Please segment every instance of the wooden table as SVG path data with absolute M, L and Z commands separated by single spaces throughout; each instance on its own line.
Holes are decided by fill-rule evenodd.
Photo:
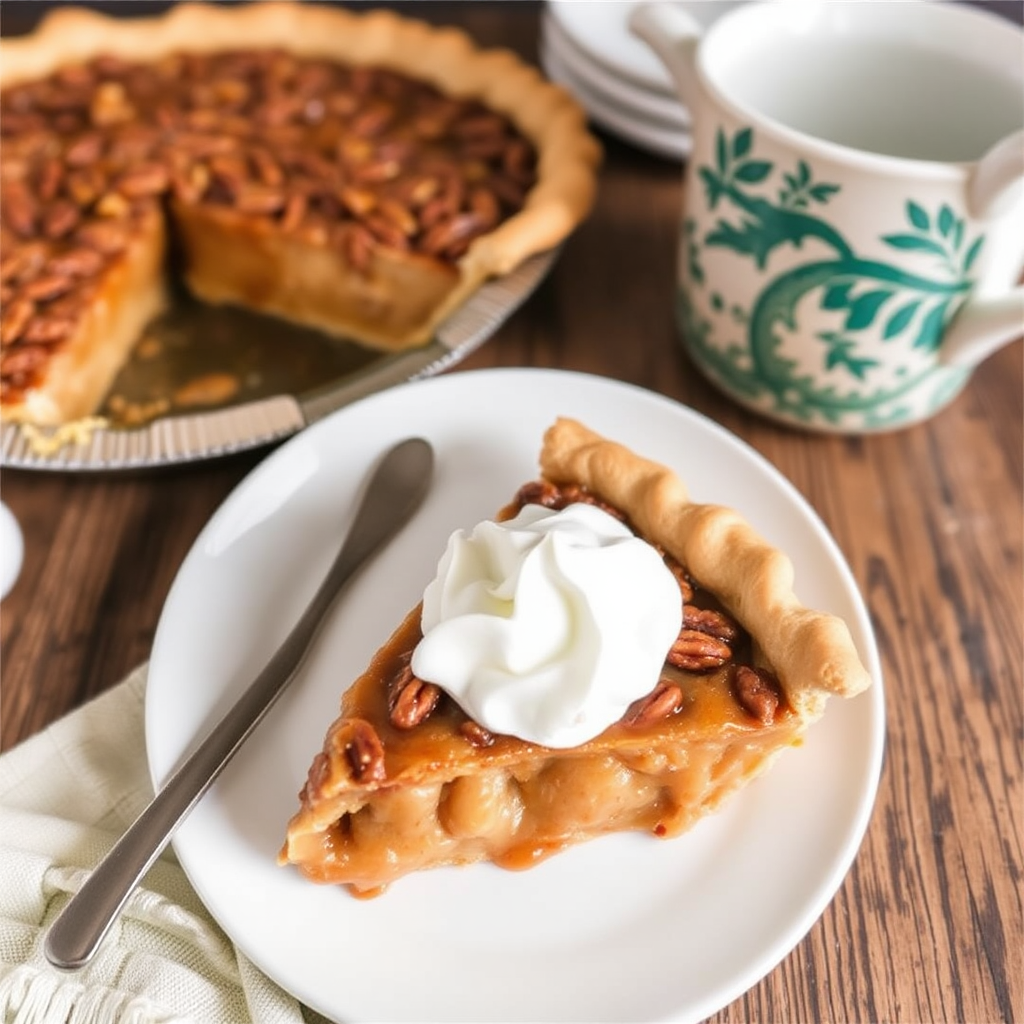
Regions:
M 481 350 L 456 370 L 501 366 L 559 367 L 604 375 L 652 389 L 697 409 L 747 441 L 782 471 L 820 514 L 845 554 L 869 606 L 882 655 L 888 708 L 887 755 L 876 807 L 863 847 L 834 901 L 796 950 L 751 991 L 712 1019 L 734 1021 L 1010 1021 L 1024 1016 L 1021 818 L 1022 632 L 1022 347 L 1014 344 L 987 361 L 958 401 L 929 424 L 886 436 L 842 439 L 795 432 L 747 413 L 708 387 L 681 351 L 673 318 L 674 266 L 681 190 L 680 167 L 608 139 L 597 209 L 569 243 L 541 290 Z M 8 748 L 112 685 L 147 657 L 166 592 L 197 533 L 225 497 L 265 453 L 255 453 L 202 465 L 138 475 L 52 475 L 4 470 L 1 494 L 24 528 L 26 551 L 21 578 L 2 606 L 2 749 Z M 534 5 L 418 5 L 418 13 L 438 21 L 461 22 L 483 43 L 509 45 L 531 60 L 536 57 L 537 9 Z

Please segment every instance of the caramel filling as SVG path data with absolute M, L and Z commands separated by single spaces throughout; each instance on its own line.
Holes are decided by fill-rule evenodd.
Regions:
M 354 274 L 367 274 L 378 251 L 451 268 L 475 240 L 519 210 L 534 181 L 535 150 L 508 119 L 473 100 L 446 96 L 433 86 L 388 69 L 353 67 L 267 49 L 205 54 L 177 53 L 145 65 L 109 56 L 65 68 L 44 79 L 11 86 L 0 93 L 0 133 L 4 138 L 0 175 L 0 344 L 0 402 L 15 403 L 42 379 L 49 361 L 73 335 L 90 305 L 103 300 L 104 282 L 158 207 L 170 206 L 172 229 L 175 210 L 229 215 L 239 224 L 310 247 L 337 252 Z

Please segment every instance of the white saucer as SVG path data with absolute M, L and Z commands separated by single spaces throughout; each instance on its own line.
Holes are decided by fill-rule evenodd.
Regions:
M 575 76 L 566 65 L 559 54 L 555 52 L 542 39 L 540 49 L 540 62 L 547 76 L 570 91 L 586 109 L 593 123 L 637 147 L 670 159 L 682 159 L 689 155 L 693 141 L 688 131 L 682 128 L 674 129 L 645 119 L 643 114 L 607 100 Z
M 637 87 L 675 98 L 676 90 L 666 69 L 648 46 L 629 31 L 628 18 L 636 3 L 625 0 L 548 0 L 548 8 L 560 27 L 591 60 L 603 66 L 617 78 L 627 80 Z M 735 0 L 690 0 L 682 4 L 704 28 L 719 17 L 740 4 Z
M 691 123 L 689 112 L 677 97 L 640 87 L 629 80 L 613 74 L 603 65 L 593 60 L 585 50 L 581 49 L 565 31 L 550 11 L 545 11 L 541 23 L 542 44 L 549 49 L 580 84 L 613 104 L 631 111 L 648 122 L 671 129 L 688 131 Z
M 0 503 L 0 599 L 6 597 L 14 585 L 20 573 L 23 558 L 24 546 L 22 533 L 17 520 L 5 504 Z

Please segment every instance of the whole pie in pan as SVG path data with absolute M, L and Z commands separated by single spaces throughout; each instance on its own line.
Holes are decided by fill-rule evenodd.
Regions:
M 561 242 L 590 209 L 599 151 L 574 100 L 508 51 L 479 49 L 460 30 L 435 28 L 382 10 L 359 14 L 315 4 L 264 2 L 221 6 L 185 3 L 157 18 L 113 19 L 82 9 L 58 9 L 29 37 L 3 41 L 0 71 L 0 302 L 0 410 L 5 418 L 55 425 L 93 412 L 146 324 L 167 302 L 169 277 L 179 275 L 196 296 L 282 316 L 380 350 L 398 350 L 427 342 L 438 324 L 484 281 Z
M 280 857 L 317 882 L 346 884 L 354 894 L 373 895 L 410 871 L 486 860 L 508 869 L 526 868 L 569 846 L 608 833 L 634 829 L 662 838 L 682 833 L 764 770 L 781 751 L 800 744 L 804 731 L 823 714 L 829 697 L 852 697 L 871 685 L 846 624 L 835 616 L 805 608 L 794 595 L 792 562 L 763 540 L 737 512 L 723 507 L 691 503 L 683 484 L 670 470 L 597 435 L 574 420 L 559 419 L 544 435 L 539 480 L 525 484 L 496 518 L 506 523 L 532 504 L 555 510 L 580 503 L 596 505 L 617 518 L 658 553 L 678 585 L 682 625 L 649 692 L 632 702 L 614 722 L 585 743 L 557 749 L 490 730 L 469 715 L 446 691 L 412 673 L 411 661 L 423 637 L 420 606 L 406 617 L 341 699 L 341 708 L 308 772 Z

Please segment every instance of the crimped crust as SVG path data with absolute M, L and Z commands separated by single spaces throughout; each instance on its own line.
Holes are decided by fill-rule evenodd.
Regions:
M 441 323 L 488 278 L 508 272 L 528 257 L 558 245 L 589 211 L 595 194 L 599 147 L 586 128 L 585 113 L 570 96 L 506 50 L 481 50 L 459 29 L 437 28 L 384 11 L 359 13 L 289 0 L 273 0 L 242 5 L 183 4 L 153 18 L 118 19 L 71 7 L 52 12 L 33 35 L 0 43 L 0 88 L 44 79 L 63 68 L 106 55 L 146 66 L 178 53 L 208 55 L 234 51 L 282 51 L 299 60 L 323 59 L 347 68 L 384 69 L 437 88 L 443 96 L 478 103 L 511 124 L 509 136 L 532 149 L 528 174 L 511 184 L 526 194 L 500 199 L 470 167 L 454 170 L 469 198 L 454 200 L 451 212 L 417 220 L 408 199 L 400 208 L 399 244 L 375 238 L 358 216 L 305 220 L 307 196 L 287 192 L 287 179 L 270 188 L 278 212 L 180 198 L 171 181 L 184 173 L 173 158 L 186 155 L 175 150 L 155 170 L 166 178 L 156 191 L 176 197 L 163 205 L 183 261 L 183 277 L 194 294 L 208 302 L 229 303 L 289 319 L 382 351 L 399 351 L 428 343 Z M 94 413 L 130 348 L 142 305 L 117 284 L 131 275 L 110 264 L 132 257 L 127 252 L 93 273 L 102 293 L 95 302 L 109 306 L 101 318 L 84 314 L 72 340 L 64 319 L 64 333 L 25 353 L 31 329 L 58 331 L 57 323 L 38 324 L 48 316 L 48 297 L 12 304 L 15 312 L 3 323 L 6 368 L 3 418 L 53 425 Z M 18 226 L 36 218 L 33 189 L 12 170 L 10 177 L 22 198 L 5 195 L 5 228 L 34 244 L 30 231 Z M 465 231 L 463 247 L 444 252 L 437 230 Z M 159 312 L 159 282 L 140 282 L 151 299 L 146 306 L 151 316 Z M 458 213 L 473 205 L 472 181 L 494 212 Z M 89 200 L 77 200 L 69 215 L 96 217 Z M 285 202 L 300 200 L 293 226 L 284 230 Z M 68 203 L 56 193 L 43 200 L 44 214 Z M 127 122 L 151 127 L 152 109 Z M 4 140 L 18 163 L 18 134 Z M 75 380 L 67 379 L 72 365 L 89 368 Z M 117 202 L 119 182 L 107 181 Z M 136 170 L 154 170 L 143 161 Z
M 684 486 L 670 469 L 640 457 L 619 444 L 604 439 L 576 421 L 561 417 L 546 433 L 541 454 L 541 471 L 554 482 L 579 482 L 626 513 L 648 540 L 662 546 L 681 562 L 701 584 L 716 594 L 751 634 L 781 682 L 792 705 L 801 713 L 816 714 L 827 695 L 850 697 L 865 690 L 871 683 L 845 623 L 835 616 L 803 607 L 793 592 L 794 572 L 790 558 L 761 538 L 737 511 L 724 507 L 690 502 Z
M 478 98 L 494 111 L 508 115 L 538 149 L 537 180 L 522 210 L 473 243 L 458 263 L 461 279 L 413 340 L 418 343 L 488 277 L 506 273 L 530 256 L 559 244 L 589 211 L 595 196 L 600 147 L 586 129 L 586 116 L 574 99 L 508 50 L 480 50 L 465 32 L 452 28 L 438 28 L 382 10 L 359 14 L 336 8 L 278 0 L 219 7 L 201 3 L 183 3 L 153 18 L 117 19 L 84 9 L 60 8 L 48 16 L 34 34 L 0 44 L 0 87 L 48 75 L 64 65 L 107 53 L 135 61 L 154 60 L 178 50 L 200 52 L 259 47 L 283 47 L 297 56 L 326 58 L 357 66 L 382 66 L 431 83 L 453 96 Z

